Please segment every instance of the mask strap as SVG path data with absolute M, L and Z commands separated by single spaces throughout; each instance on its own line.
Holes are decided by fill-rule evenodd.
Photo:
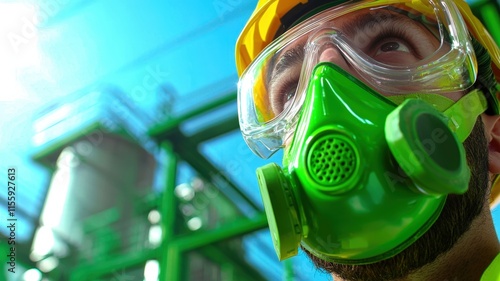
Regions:
M 430 104 L 439 111 L 444 113 L 445 116 L 449 118 L 448 126 L 457 136 L 460 142 L 464 142 L 471 132 L 478 116 L 484 112 L 488 107 L 487 101 L 483 93 L 476 88 L 464 96 L 456 102 L 444 96 L 435 94 L 424 94 L 418 93 L 402 95 L 389 96 L 386 98 L 399 105 L 406 99 L 420 99 Z
M 449 119 L 448 125 L 451 130 L 455 132 L 460 142 L 464 142 L 466 138 L 470 135 L 476 121 L 477 117 L 483 113 L 488 107 L 487 101 L 483 93 L 480 90 L 476 89 L 467 94 L 454 104 L 443 112 Z

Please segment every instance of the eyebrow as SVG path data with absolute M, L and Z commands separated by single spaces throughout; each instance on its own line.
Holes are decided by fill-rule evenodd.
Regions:
M 401 21 L 407 23 L 406 17 L 401 14 L 401 12 L 389 10 L 378 10 L 375 12 L 372 11 L 358 15 L 353 19 L 343 24 L 340 28 L 346 36 L 352 36 L 361 30 L 364 30 L 368 28 L 372 28 L 376 26 L 376 24 L 388 24 Z

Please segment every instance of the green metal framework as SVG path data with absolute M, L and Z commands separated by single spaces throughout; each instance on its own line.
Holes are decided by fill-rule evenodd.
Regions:
M 180 131 L 180 125 L 187 121 L 223 106 L 235 103 L 235 94 L 233 93 L 217 100 L 172 119 L 151 129 L 150 134 L 158 143 L 167 160 L 163 170 L 166 180 L 159 196 L 153 196 L 140 204 L 140 210 L 146 211 L 157 209 L 162 215 L 161 223 L 162 234 L 161 245 L 157 247 L 123 255 L 111 256 L 104 261 L 95 261 L 82 263 L 72 270 L 70 281 L 97 280 L 107 280 L 111 274 L 135 267 L 143 267 L 145 262 L 149 260 L 158 260 L 160 265 L 160 280 L 186 280 L 187 266 L 186 261 L 189 254 L 195 252 L 220 265 L 225 280 L 267 280 L 260 273 L 243 262 L 233 258 L 227 258 L 231 255 L 223 252 L 217 244 L 266 228 L 267 222 L 265 214 L 232 182 L 205 158 L 197 149 L 198 144 L 209 139 L 234 130 L 238 128 L 237 116 L 233 115 L 204 129 L 193 136 L 187 137 Z M 225 188 L 230 188 L 235 192 L 250 206 L 256 211 L 251 217 L 244 216 L 236 221 L 230 222 L 213 229 L 180 234 L 175 231 L 180 226 L 176 215 L 178 203 L 174 193 L 179 160 L 187 161 L 203 178 L 210 180 L 213 175 L 217 175 L 217 181 L 224 181 Z M 106 221 L 101 213 L 99 218 L 94 218 L 89 221 Z

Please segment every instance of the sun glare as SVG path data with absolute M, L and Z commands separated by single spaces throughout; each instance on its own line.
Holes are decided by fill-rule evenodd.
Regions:
M 34 6 L 29 4 L 16 2 L 9 2 L 0 4 L 0 40 L 0 77 L 0 102 L 6 101 L 29 100 L 29 95 L 22 83 L 23 75 L 32 68 L 38 66 L 39 62 L 37 16 L 36 10 Z

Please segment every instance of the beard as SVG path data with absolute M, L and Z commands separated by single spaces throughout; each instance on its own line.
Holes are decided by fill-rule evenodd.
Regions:
M 419 268 L 432 262 L 440 255 L 450 250 L 457 241 L 470 227 L 472 222 L 481 212 L 487 201 L 489 174 L 488 169 L 488 148 L 482 120 L 478 118 L 470 135 L 464 143 L 467 161 L 471 174 L 468 191 L 461 195 L 452 194 L 448 196 L 440 216 L 427 232 L 402 252 L 388 259 L 371 264 L 363 265 L 346 265 L 325 261 L 314 256 L 308 251 L 301 247 L 319 269 L 334 274 L 340 278 L 352 281 L 392 280 L 403 278 Z

